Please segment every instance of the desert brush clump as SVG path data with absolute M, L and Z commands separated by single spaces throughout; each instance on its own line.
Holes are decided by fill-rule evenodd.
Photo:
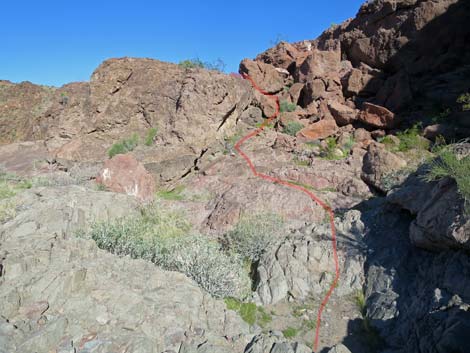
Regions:
M 296 105 L 295 103 L 291 103 L 287 101 L 281 101 L 279 105 L 280 107 L 280 112 L 292 112 L 296 110 Z
M 460 194 L 465 201 L 466 211 L 468 214 L 470 210 L 470 149 L 468 146 L 468 142 L 464 141 L 463 142 L 442 147 L 438 150 L 436 158 L 431 161 L 428 166 L 427 172 L 424 178 L 427 181 L 439 180 L 448 177 L 454 179 L 457 185 Z
M 229 247 L 242 256 L 253 262 L 258 261 L 263 252 L 284 233 L 284 229 L 283 220 L 277 215 L 267 213 L 269 214 L 260 214 L 256 215 L 242 216 L 240 220 L 231 231 L 227 232 L 225 236 Z
M 297 133 L 305 127 L 301 124 L 301 123 L 293 121 L 289 121 L 285 126 L 283 130 L 283 132 L 291 136 L 296 136 Z
M 137 134 L 133 134 L 130 138 L 124 139 L 112 145 L 110 149 L 108 150 L 108 154 L 109 158 L 111 158 L 118 154 L 124 154 L 134 150 L 137 146 L 139 142 L 138 136 Z
M 266 312 L 262 306 L 257 306 L 255 303 L 247 302 L 246 303 L 236 299 L 228 297 L 224 299 L 227 309 L 235 311 L 239 314 L 242 319 L 250 325 L 258 324 L 262 328 L 266 327 L 272 320 L 272 316 Z
M 79 234 L 94 240 L 99 247 L 117 255 L 148 260 L 166 270 L 181 272 L 195 281 L 198 285 L 216 298 L 231 297 L 242 298 L 249 293 L 251 282 L 241 257 L 233 252 L 224 251 L 219 243 L 202 235 L 191 233 L 189 224 L 181 213 L 159 209 L 155 204 L 142 209 L 138 216 L 121 218 L 111 222 L 99 222 L 92 224 L 90 231 Z

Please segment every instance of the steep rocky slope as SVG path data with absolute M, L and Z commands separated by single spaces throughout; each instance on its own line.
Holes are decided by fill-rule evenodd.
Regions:
M 465 93 L 470 93 L 469 42 L 470 3 L 465 0 L 378 0 L 365 2 L 355 18 L 331 27 L 315 40 L 279 44 L 253 59 L 244 59 L 239 66 L 259 87 L 279 97 L 282 112 L 272 125 L 264 120 L 276 112 L 277 105 L 239 76 L 145 59 L 124 58 L 107 60 L 97 68 L 89 81 L 54 88 L 0 81 L 0 353 L 196 352 L 311 353 L 318 309 L 335 276 L 330 230 L 323 209 L 301 193 L 254 177 L 243 159 L 236 155 L 233 144 L 256 127 L 265 126 L 263 132 L 243 145 L 259 172 L 290 181 L 315 193 L 334 209 L 341 277 L 322 316 L 319 352 L 345 353 L 468 352 L 470 325 L 470 224 L 468 198 L 454 174 L 432 182 L 428 171 L 436 160 L 442 168 L 443 151 L 451 151 L 457 172 L 469 176 L 469 143 L 443 148 L 442 141 L 468 137 L 469 109 L 464 108 Z M 224 270 L 223 282 L 231 285 L 239 270 L 249 281 L 249 293 L 223 299 L 212 289 L 210 279 Z M 240 232 L 252 248 L 237 256 L 232 232 Z M 183 249 L 163 248 L 176 258 L 169 259 L 157 251 L 162 244 L 174 243 Z M 262 223 L 245 223 L 247 218 L 275 219 L 275 230 Z M 152 232 L 162 232 L 152 244 Z

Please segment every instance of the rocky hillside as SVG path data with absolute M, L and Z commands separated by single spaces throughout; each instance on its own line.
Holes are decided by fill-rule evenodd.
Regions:
M 148 59 L 126 58 L 107 60 L 96 69 L 89 82 L 72 83 L 58 88 L 0 81 L 0 353 L 206 352 L 287 353 L 311 353 L 320 305 L 334 280 L 334 258 L 330 226 L 324 210 L 303 193 L 255 177 L 234 148 L 235 143 L 258 127 L 264 130 L 242 146 L 260 172 L 311 190 L 335 211 L 340 278 L 322 315 L 318 353 L 426 353 L 469 352 L 470 343 L 470 145 L 466 139 L 470 137 L 470 2 L 463 0 L 376 0 L 365 3 L 354 18 L 326 30 L 319 38 L 296 43 L 282 42 L 258 56 L 241 62 L 240 71 L 266 92 L 279 98 L 280 114 L 272 123 L 265 120 L 277 113 L 277 104 L 238 75 Z

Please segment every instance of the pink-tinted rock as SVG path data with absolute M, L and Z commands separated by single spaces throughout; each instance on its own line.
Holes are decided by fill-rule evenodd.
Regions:
M 312 124 L 311 124 L 298 132 L 297 137 L 303 140 L 312 140 L 323 139 L 332 135 L 337 131 L 338 127 L 335 121 L 331 119 L 324 119 Z
M 149 201 L 153 199 L 155 190 L 155 182 L 153 176 L 147 171 L 143 165 L 139 162 L 130 154 L 120 154 L 106 161 L 96 180 L 98 183 L 103 185 L 112 191 L 131 195 L 142 201 Z
M 392 129 L 397 122 L 395 114 L 384 107 L 370 103 L 363 103 L 363 109 L 358 116 L 358 120 L 372 127 L 380 129 Z

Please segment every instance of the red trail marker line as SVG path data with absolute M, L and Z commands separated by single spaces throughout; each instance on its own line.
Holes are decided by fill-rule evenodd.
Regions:
M 329 206 L 312 192 L 305 188 L 288 181 L 276 178 L 265 174 L 259 173 L 250 158 L 242 151 L 241 146 L 249 139 L 256 136 L 262 132 L 267 125 L 279 115 L 280 111 L 279 99 L 276 95 L 269 93 L 258 87 L 251 77 L 245 74 L 241 74 L 243 78 L 249 80 L 254 88 L 264 95 L 268 96 L 276 101 L 276 111 L 272 116 L 265 120 L 261 126 L 250 133 L 243 137 L 236 143 L 234 147 L 237 151 L 247 163 L 249 168 L 255 176 L 274 183 L 284 185 L 290 188 L 298 190 L 306 194 L 315 202 L 323 208 L 327 212 L 329 216 L 332 238 L 332 243 L 335 266 L 335 278 L 323 300 L 320 305 L 317 316 L 314 345 L 313 350 L 317 351 L 319 340 L 319 336 L 321 324 L 322 313 L 330 298 L 339 280 L 339 264 L 337 252 L 336 234 L 336 230 L 334 222 L 334 213 L 330 206 Z

